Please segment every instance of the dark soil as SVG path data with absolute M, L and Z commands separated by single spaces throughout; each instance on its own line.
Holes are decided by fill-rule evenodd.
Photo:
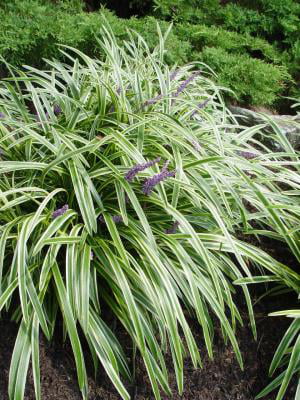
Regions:
M 258 341 L 254 341 L 248 322 L 248 318 L 246 313 L 242 316 L 245 322 L 244 327 L 239 328 L 238 339 L 243 356 L 245 368 L 242 372 L 237 363 L 233 352 L 229 344 L 225 345 L 217 327 L 215 336 L 214 361 L 209 360 L 204 349 L 201 332 L 197 323 L 193 320 L 189 321 L 192 327 L 203 358 L 203 368 L 195 371 L 190 360 L 186 358 L 184 371 L 185 379 L 184 392 L 182 396 L 177 395 L 175 374 L 173 370 L 170 356 L 166 356 L 170 371 L 170 384 L 173 391 L 175 400 L 254 400 L 255 395 L 269 382 L 267 374 L 270 361 L 279 342 L 289 323 L 286 318 L 273 318 L 267 317 L 267 312 L 282 309 L 282 299 L 270 299 L 256 307 L 256 317 L 258 332 Z M 40 347 L 42 400 L 80 400 L 81 396 L 77 384 L 76 371 L 71 349 L 68 343 L 62 344 L 61 334 L 59 332 L 51 345 L 42 338 Z M 9 400 L 7 395 L 9 366 L 17 330 L 17 326 L 5 318 L 0 324 L 0 400 Z M 89 400 L 121 400 L 119 396 L 104 371 L 100 370 L 95 381 L 93 377 L 90 358 L 86 351 L 87 366 L 91 373 L 89 378 L 90 390 Z M 136 378 L 134 387 L 127 386 L 134 400 L 154 399 L 146 372 L 141 359 L 137 356 L 136 365 Z M 29 372 L 28 383 L 26 389 L 25 400 L 35 400 L 31 372 Z M 130 341 L 124 332 L 118 336 L 129 356 L 131 350 Z M 292 385 L 289 393 L 285 395 L 285 400 L 293 399 L 294 385 Z M 275 400 L 275 394 L 267 396 L 267 400 Z M 167 400 L 171 397 L 162 395 L 162 399 Z

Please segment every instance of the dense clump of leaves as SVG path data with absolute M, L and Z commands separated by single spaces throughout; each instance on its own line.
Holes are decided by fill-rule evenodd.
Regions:
M 71 342 L 77 369 L 79 386 L 85 399 L 88 395 L 87 378 L 79 331 L 86 337 L 97 370 L 99 361 L 124 400 L 130 398 L 122 380 L 132 378 L 125 354 L 103 313 L 103 308 L 109 309 L 124 327 L 144 361 L 156 400 L 160 398 L 160 391 L 171 394 L 164 354 L 167 349 L 171 352 L 179 393 L 183 392 L 183 358 L 189 354 L 195 367 L 201 365 L 200 353 L 187 321 L 187 313 L 197 318 L 209 356 L 213 356 L 214 319 L 219 320 L 225 340 L 230 341 L 241 367 L 243 363 L 234 331 L 243 320 L 235 303 L 233 281 L 249 283 L 241 280 L 245 276 L 251 281 L 256 265 L 276 275 L 263 279 L 278 280 L 296 291 L 299 280 L 298 275 L 259 249 L 237 238 L 241 232 L 259 235 L 274 234 L 277 239 L 286 241 L 299 259 L 298 232 L 292 229 L 298 209 L 293 200 L 298 191 L 299 156 L 275 127 L 272 138 L 283 150 L 276 154 L 257 140 L 257 134 L 264 138 L 263 125 L 249 129 L 239 125 L 224 105 L 218 87 L 209 79 L 210 73 L 205 65 L 196 63 L 170 69 L 163 63 L 165 36 L 159 31 L 160 42 L 151 52 L 142 37 L 136 34 L 120 48 L 109 28 L 101 30 L 102 59 L 95 60 L 74 49 L 63 49 L 69 64 L 49 60 L 49 72 L 31 68 L 0 83 L 0 141 L 1 149 L 0 172 L 0 309 L 14 310 L 14 317 L 20 324 L 10 368 L 9 397 L 22 400 L 30 358 L 32 362 L 36 399 L 40 399 L 39 346 L 39 330 L 51 341 L 58 317 L 63 319 L 64 329 Z M 256 336 L 254 316 L 247 286 L 242 285 L 253 331 Z M 253 220 L 259 226 L 254 231 Z

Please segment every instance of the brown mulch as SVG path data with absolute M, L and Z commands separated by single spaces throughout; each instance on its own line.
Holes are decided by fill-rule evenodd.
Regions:
M 238 339 L 245 365 L 244 372 L 240 369 L 230 345 L 225 345 L 218 327 L 216 331 L 214 341 L 214 361 L 209 360 L 203 345 L 201 330 L 195 320 L 189 321 L 200 349 L 203 360 L 203 368 L 195 370 L 187 357 L 184 367 L 184 391 L 181 397 L 177 392 L 175 374 L 172 368 L 171 356 L 166 355 L 167 363 L 170 370 L 170 383 L 174 400 L 254 400 L 255 396 L 269 381 L 267 374 L 270 361 L 279 342 L 289 323 L 286 318 L 273 318 L 267 317 L 267 312 L 283 308 L 275 305 L 275 301 L 270 299 L 256 307 L 256 317 L 258 332 L 258 341 L 254 341 L 246 313 L 242 316 L 245 322 L 244 327 L 238 329 Z M 50 345 L 42 336 L 40 350 L 42 400 L 80 400 L 81 396 L 78 388 L 75 365 L 69 343 L 62 344 L 62 336 L 60 331 Z M 6 319 L 0 321 L 0 400 L 8 400 L 7 389 L 8 383 L 9 366 L 18 326 Z M 89 400 L 117 400 L 121 399 L 103 370 L 99 370 L 98 377 L 94 380 L 89 353 L 85 351 L 89 373 L 89 379 L 90 391 Z M 144 366 L 141 359 L 137 356 L 136 363 L 136 379 L 133 387 L 126 385 L 134 400 L 147 400 L 154 399 Z M 26 390 L 25 400 L 35 400 L 31 371 L 30 370 Z M 130 341 L 126 334 L 118 329 L 120 341 L 130 355 Z M 285 396 L 285 400 L 293 399 L 294 384 L 292 385 L 289 393 Z M 267 400 L 275 400 L 275 394 L 267 396 Z M 162 400 L 172 399 L 162 394 Z M 280 304 L 279 298 L 276 303 Z

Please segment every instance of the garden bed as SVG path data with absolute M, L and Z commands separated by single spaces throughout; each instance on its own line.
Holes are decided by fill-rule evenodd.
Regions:
M 262 124 L 249 128 L 240 124 L 226 108 L 221 93 L 206 73 L 193 64 L 170 68 L 163 64 L 164 40 L 152 52 L 144 40 L 133 38 L 120 47 L 108 24 L 101 32 L 101 46 L 107 58 L 94 60 L 75 50 L 68 49 L 73 66 L 51 61 L 51 72 L 30 69 L 26 76 L 21 71 L 12 84 L 3 80 L 0 95 L 1 160 L 0 281 L 0 311 L 5 310 L 0 325 L 0 399 L 20 400 L 27 399 L 89 399 L 160 400 L 160 387 L 165 391 L 162 399 L 252 400 L 272 379 L 272 384 L 264 391 L 267 400 L 275 398 L 276 381 L 281 385 L 276 399 L 289 400 L 295 388 L 290 380 L 298 371 L 300 336 L 300 310 L 293 310 L 300 287 L 300 276 L 294 271 L 300 260 L 299 211 L 299 155 L 274 122 L 270 121 L 271 132 L 265 132 Z M 276 281 L 276 296 L 261 299 Z M 258 328 L 258 341 L 253 341 L 254 315 Z M 291 318 L 270 318 L 268 314 L 278 312 Z M 10 320 L 12 316 L 20 323 L 19 329 Z M 271 380 L 268 376 L 268 368 L 274 373 Z M 244 327 L 236 326 L 239 320 L 244 322 Z M 137 356 L 133 358 L 133 345 L 137 350 Z M 294 299 L 286 294 L 295 292 Z M 272 135 L 272 149 L 268 143 Z
M 213 361 L 210 361 L 203 345 L 201 330 L 196 321 L 190 321 L 203 358 L 203 368 L 195 370 L 190 360 L 186 359 L 184 366 L 184 392 L 182 396 L 177 395 L 176 380 L 172 365 L 171 357 L 167 358 L 167 365 L 170 370 L 170 383 L 173 393 L 173 400 L 254 400 L 256 394 L 268 384 L 268 369 L 275 350 L 289 324 L 288 318 L 271 318 L 266 315 L 277 308 L 274 304 L 274 299 L 271 298 L 260 303 L 256 307 L 256 318 L 258 334 L 258 340 L 254 341 L 246 311 L 242 314 L 245 325 L 239 331 L 237 336 L 243 357 L 245 369 L 241 371 L 230 345 L 225 345 L 220 332 L 216 329 L 214 353 L 215 357 Z M 82 400 L 81 394 L 78 387 L 75 364 L 69 343 L 62 345 L 62 335 L 58 332 L 52 344 L 48 344 L 46 340 L 42 338 L 40 347 L 41 357 L 41 384 L 43 400 Z M 0 324 L 0 400 L 8 400 L 7 390 L 10 361 L 18 326 L 4 318 Z M 96 382 L 93 377 L 92 362 L 88 354 L 87 363 L 90 368 L 89 382 L 90 390 L 89 400 L 120 400 L 121 398 L 100 366 Z M 134 400 L 149 400 L 154 398 L 151 388 L 142 360 L 137 356 L 136 365 L 136 382 L 134 387 L 126 385 Z M 32 376 L 30 369 L 25 400 L 35 400 Z M 131 352 L 131 342 L 125 332 L 121 330 L 120 340 L 129 356 Z M 284 399 L 289 400 L 294 398 L 295 387 L 292 383 Z M 276 395 L 274 391 L 274 395 L 268 395 L 268 400 L 275 400 Z M 278 307 L 282 309 L 282 299 L 277 299 Z M 170 399 L 170 397 L 162 395 L 163 400 Z

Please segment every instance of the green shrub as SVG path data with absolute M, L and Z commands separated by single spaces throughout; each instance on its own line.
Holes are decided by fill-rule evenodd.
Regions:
M 1 27 L 0 34 L 0 55 L 8 60 L 7 61 L 15 65 L 19 65 L 24 62 L 31 63 L 35 61 L 35 57 L 43 57 L 42 49 L 45 49 L 49 56 L 53 54 L 53 50 L 49 41 L 49 32 L 54 32 L 57 25 L 55 22 L 56 17 L 53 9 L 47 5 L 43 6 L 35 1 L 25 1 L 14 4 L 9 4 L 0 8 Z
M 41 71 L 28 67 L 28 73 L 0 83 L 1 194 L 0 199 L 0 312 L 5 306 L 20 324 L 9 375 L 9 397 L 23 400 L 26 377 L 31 357 L 36 397 L 40 399 L 39 346 L 40 330 L 51 341 L 57 320 L 61 317 L 72 346 L 77 369 L 79 385 L 85 400 L 88 396 L 87 377 L 79 333 L 79 329 L 87 340 L 97 370 L 99 361 L 124 400 L 130 397 L 121 379 L 132 379 L 125 355 L 102 310 L 108 308 L 128 333 L 144 360 L 156 399 L 160 399 L 160 390 L 171 394 L 164 355 L 167 349 L 172 356 L 179 393 L 183 392 L 183 359 L 189 353 L 195 368 L 201 363 L 199 351 L 186 318 L 186 311 L 198 319 L 209 356 L 213 356 L 213 321 L 219 320 L 225 340 L 230 341 L 241 366 L 242 361 L 235 335 L 236 326 L 243 320 L 235 304 L 233 281 L 252 274 L 256 266 L 267 268 L 290 287 L 295 288 L 295 277 L 292 271 L 259 249 L 236 238 L 240 232 L 251 233 L 251 220 L 262 228 L 256 235 L 278 232 L 279 238 L 293 245 L 299 234 L 292 227 L 299 209 L 290 196 L 299 190 L 292 167 L 298 169 L 299 158 L 284 137 L 275 130 L 273 139 L 284 149 L 278 155 L 256 140 L 256 134 L 264 135 L 259 126 L 250 130 L 239 126 L 225 107 L 218 88 L 192 65 L 170 70 L 163 62 L 163 39 L 152 53 L 142 40 L 126 42 L 121 48 L 107 27 L 101 31 L 102 60 L 93 60 L 78 50 L 68 50 L 71 65 L 51 61 L 51 71 Z M 254 333 L 255 323 L 248 289 L 242 286 Z M 282 194 L 281 182 L 291 191 Z
M 239 4 L 229 2 L 225 7 L 219 8 L 218 16 L 223 28 L 240 33 L 256 34 L 260 34 L 264 33 L 270 29 L 270 25 L 272 25 L 272 20 L 265 14 L 255 9 L 243 7 Z
M 240 51 L 244 49 L 246 54 L 249 54 L 249 49 L 245 45 L 245 41 L 252 42 L 250 46 L 258 47 L 253 57 L 264 58 L 267 51 L 269 60 L 273 62 L 273 52 L 278 52 L 274 60 L 276 64 L 281 60 L 281 64 L 285 65 L 289 72 L 293 77 L 294 82 L 299 82 L 300 74 L 300 2 L 293 0 L 261 0 L 257 1 L 239 0 L 238 2 L 230 1 L 223 4 L 218 0 L 213 0 L 209 2 L 193 0 L 155 0 L 153 4 L 156 16 L 182 23 L 183 29 L 191 32 L 192 41 L 195 35 L 186 24 L 204 24 L 221 34 L 214 37 L 207 28 L 210 43 L 209 46 L 225 48 L 229 51 Z M 297 87 L 290 81 L 287 92 L 291 95 L 297 94 Z M 254 45 L 257 35 L 268 41 L 272 44 L 267 48 L 266 42 L 258 41 Z M 233 31 L 241 35 L 236 36 L 236 47 L 232 42 L 234 35 Z M 230 81 L 226 83 L 234 89 Z M 278 50 L 272 51 L 271 45 Z M 238 43 L 243 43 L 240 48 Z
M 277 95 L 281 92 L 285 82 L 290 77 L 284 67 L 278 67 L 271 64 L 267 64 L 259 60 L 254 59 L 247 55 L 234 55 L 227 52 L 221 48 L 215 48 L 205 47 L 199 56 L 200 59 L 217 72 L 219 84 L 225 87 L 229 87 L 233 90 L 236 97 L 240 103 L 262 105 L 272 105 L 276 99 Z
M 87 13 L 81 11 L 77 1 L 53 3 L 45 3 L 38 0 L 19 0 L 7 6 L 3 5 L 0 9 L 1 26 L 0 31 L 0 55 L 8 62 L 17 66 L 25 63 L 31 65 L 42 66 L 42 58 L 62 57 L 57 44 L 62 44 L 76 47 L 90 55 L 99 55 L 100 50 L 94 35 L 99 35 L 103 22 L 99 12 Z M 126 29 L 133 29 L 140 33 L 144 33 L 150 47 L 156 46 L 157 37 L 157 22 L 152 16 L 141 20 L 134 18 L 127 20 L 118 18 L 106 10 L 106 15 L 118 39 L 122 40 L 127 37 Z M 188 42 L 180 41 L 172 32 L 166 43 L 170 63 L 187 61 L 186 54 L 189 50 L 190 46 Z M 165 22 L 161 22 L 161 31 L 166 31 L 169 25 Z
M 200 52 L 205 46 L 221 48 L 232 53 L 245 54 L 270 62 L 277 63 L 281 62 L 281 56 L 279 52 L 265 40 L 245 34 L 241 34 L 216 27 L 211 27 L 204 25 L 181 24 L 177 24 L 174 29 L 177 35 L 182 39 L 189 40 L 195 50 Z
M 291 83 L 291 79 L 286 70 L 281 64 L 282 59 L 291 65 L 296 56 L 291 57 L 291 52 L 287 52 L 283 57 L 272 45 L 262 39 L 253 37 L 248 34 L 240 34 L 209 26 L 178 23 L 168 36 L 166 43 L 167 50 L 165 60 L 171 65 L 175 63 L 181 64 L 198 59 L 211 63 L 220 79 L 217 83 L 224 85 L 236 93 L 235 97 L 238 102 L 255 105 L 271 105 L 286 85 Z M 57 44 L 62 44 L 76 47 L 91 56 L 101 57 L 101 49 L 94 36 L 99 36 L 103 22 L 99 12 L 89 13 L 82 12 L 82 2 L 75 0 L 54 2 L 37 0 L 19 0 L 0 5 L 0 16 L 2 23 L 0 27 L 0 54 L 8 62 L 17 66 L 24 64 L 39 66 L 43 65 L 43 58 L 55 58 L 66 61 Z M 159 22 L 162 32 L 166 32 L 169 26 L 166 21 L 156 21 L 154 17 L 119 19 L 113 13 L 104 11 L 119 43 L 128 37 L 127 30 L 132 29 L 144 36 L 150 48 L 153 49 L 157 40 L 157 22 Z M 235 70 L 243 73 L 241 82 L 229 71 L 233 65 Z M 204 11 L 207 19 L 210 15 L 207 10 L 212 10 L 212 3 L 206 3 Z M 298 63 L 294 62 L 293 74 L 297 73 Z M 266 75 L 271 75 L 270 84 L 267 88 Z M 176 7 L 180 8 L 183 3 L 179 1 Z M 300 52 L 295 44 L 295 54 Z M 242 62 L 239 68 L 234 65 Z M 250 61 L 248 55 L 254 60 Z M 180 14 L 182 19 L 186 17 Z M 219 56 L 220 60 L 215 59 Z
M 178 22 L 213 25 L 218 24 L 227 29 L 242 33 L 258 34 L 274 41 L 283 39 L 282 47 L 292 45 L 295 41 L 299 39 L 300 5 L 298 1 L 292 0 L 276 0 L 242 1 L 244 0 L 226 2 L 225 6 L 220 0 L 201 1 L 193 0 L 154 0 L 153 6 L 157 16 L 173 20 Z
M 226 94 L 232 99 L 236 98 L 238 102 L 246 104 L 265 105 L 272 105 L 285 86 L 291 82 L 291 77 L 288 72 L 286 67 L 280 64 L 281 57 L 278 51 L 274 47 L 264 40 L 259 38 L 255 38 L 247 34 L 239 34 L 235 32 L 230 32 L 219 28 L 202 25 L 182 24 L 177 24 L 174 29 L 177 36 L 185 40 L 189 39 L 193 49 L 189 56 L 193 60 L 201 60 L 210 66 L 216 73 L 218 77 L 218 83 L 233 90 L 235 95 Z
M 201 2 L 194 0 L 154 0 L 154 7 L 155 15 L 161 18 L 172 20 L 176 22 L 196 23 L 211 23 L 213 19 L 214 22 L 217 14 L 218 16 L 219 4 L 219 0 L 209 0 Z

